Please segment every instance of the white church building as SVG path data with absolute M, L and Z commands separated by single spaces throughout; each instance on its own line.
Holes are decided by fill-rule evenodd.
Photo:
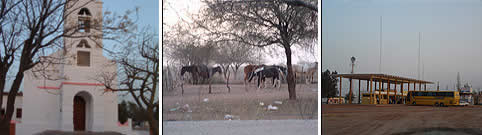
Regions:
M 99 75 L 104 72 L 112 72 L 116 73 L 117 69 L 115 64 L 103 55 L 102 43 L 101 39 L 96 40 L 85 38 L 64 38 L 63 41 L 66 49 L 61 49 L 51 54 L 50 56 L 61 58 L 61 62 L 67 64 L 57 64 L 49 66 L 46 71 L 49 78 L 58 78 L 56 79 L 47 79 L 38 75 L 32 71 L 38 67 L 26 72 L 23 82 L 23 98 L 20 98 L 21 102 L 21 119 L 16 125 L 16 134 L 21 135 L 29 135 L 48 130 L 75 131 L 118 131 L 118 125 L 117 92 L 106 90 L 103 84 L 99 82 Z M 96 0 L 92 3 L 91 0 L 80 0 L 80 2 L 75 4 L 73 9 L 75 13 L 69 15 L 66 20 L 65 25 L 76 25 L 80 29 L 76 34 L 80 35 L 91 34 L 103 34 L 95 29 L 89 28 L 93 22 L 102 20 L 102 0 Z

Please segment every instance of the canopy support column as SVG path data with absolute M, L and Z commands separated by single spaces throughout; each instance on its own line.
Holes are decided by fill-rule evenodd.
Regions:
M 421 87 L 422 83 L 420 81 L 419 83 L 419 91 L 422 91 Z
M 416 82 L 414 82 L 414 86 L 413 89 L 414 87 L 413 91 L 416 91 Z
M 395 100 L 394 104 L 398 103 L 397 102 L 397 82 L 396 84 L 397 80 L 396 79 L 394 84 L 395 86 L 394 90 L 395 90 L 394 94 L 395 92 L 395 97 L 394 95 Z
M 386 93 L 387 97 L 387 99 L 386 100 L 388 105 L 389 103 L 389 96 L 390 86 L 391 88 L 390 84 L 390 80 L 388 80 L 387 83 L 388 86 L 386 87 L 388 87 L 386 91 L 387 95 Z
M 373 100 L 373 96 L 372 92 L 373 88 L 373 84 L 372 75 L 370 78 L 370 82 L 369 80 L 370 84 L 370 104 L 374 103 L 372 102 Z
M 381 102 L 381 90 L 385 88 L 384 87 L 383 81 L 380 81 L 379 83 L 380 87 L 378 87 L 382 89 L 379 89 L 378 98 L 378 100 L 377 104 L 380 104 Z
M 366 91 L 369 92 L 369 88 L 370 90 L 369 85 L 370 87 L 369 82 L 371 81 L 367 80 L 367 87 Z
M 403 98 L 404 96 L 403 97 L 404 88 L 403 90 L 404 85 L 403 81 L 401 84 L 401 88 L 400 92 L 402 101 L 400 102 L 403 103 L 405 99 Z
M 352 104 L 352 80 L 350 77 L 350 83 L 349 94 L 348 101 L 349 99 L 349 104 Z
M 359 85 L 358 89 L 359 87 L 358 98 L 359 99 L 358 102 L 359 100 L 358 104 L 361 104 L 361 99 L 360 101 L 361 97 L 361 93 L 360 95 L 361 89 L 361 80 L 359 80 Z
M 341 100 L 342 96 L 341 97 L 342 93 L 342 78 L 340 75 L 339 82 L 339 88 L 340 92 L 339 94 L 339 98 L 338 101 L 339 99 L 339 104 L 341 104 Z

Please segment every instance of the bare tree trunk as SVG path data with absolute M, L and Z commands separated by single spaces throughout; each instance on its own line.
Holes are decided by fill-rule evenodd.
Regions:
M 291 50 L 289 45 L 284 45 L 286 57 L 287 57 L 287 66 L 288 70 L 287 81 L 288 85 L 289 99 L 292 100 L 296 100 L 296 92 L 295 87 L 296 89 L 296 83 L 294 81 L 293 74 L 293 70 L 291 60 Z
M 10 127 L 10 122 L 9 122 L 2 120 L 0 124 L 0 134 L 5 135 L 9 135 L 10 133 L 10 129 L 9 131 Z
M 183 85 L 184 83 L 183 81 L 181 84 L 181 91 L 182 91 L 181 95 L 185 94 L 184 93 Z
M 6 110 L 6 114 L 1 118 L 0 125 L 0 135 L 9 135 L 10 133 L 10 123 L 13 113 L 14 109 L 14 105 L 15 99 L 24 76 L 24 70 L 21 66 L 18 72 L 9 92 L 7 102 Z M 24 60 L 23 58 L 21 61 L 21 63 L 23 59 Z
M 229 82 L 230 72 L 228 72 L 226 84 L 226 86 L 228 89 L 228 93 L 230 93 L 230 89 Z
M 209 85 L 209 94 L 211 94 L 211 78 L 208 79 Z
M 159 135 L 158 122 L 159 121 L 155 120 L 153 116 L 154 116 L 154 113 L 150 110 L 154 110 L 153 109 L 149 109 L 148 112 L 149 117 L 148 115 L 148 117 L 149 121 L 148 119 L 149 127 L 150 135 Z

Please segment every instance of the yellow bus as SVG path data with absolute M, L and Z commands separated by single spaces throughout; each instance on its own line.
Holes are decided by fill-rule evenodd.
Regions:
M 333 98 L 329 98 L 327 102 L 329 103 L 327 104 L 338 104 L 342 103 L 342 105 L 345 101 L 346 100 L 342 97 L 335 97 Z
M 455 105 L 459 105 L 460 101 L 460 97 L 459 92 L 451 91 L 411 91 L 408 93 L 407 104 L 418 105 L 429 105 L 440 106 Z
M 404 104 L 404 100 L 407 94 L 407 91 L 403 91 L 403 93 L 397 92 L 396 95 L 398 96 L 395 96 L 395 92 L 394 90 L 390 90 L 388 94 L 389 94 L 389 98 L 387 98 L 387 95 L 386 90 L 383 90 L 379 92 L 377 89 L 376 91 L 374 91 L 372 95 L 374 98 L 374 100 L 372 100 L 372 103 L 370 103 L 370 93 L 363 93 L 362 96 L 362 104 L 383 104 L 387 104 L 387 100 L 389 100 L 388 104 Z

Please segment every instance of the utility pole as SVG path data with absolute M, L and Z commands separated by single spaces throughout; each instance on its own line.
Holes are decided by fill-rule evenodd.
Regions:
M 460 92 L 460 86 L 461 88 L 460 83 L 460 75 L 458 71 L 457 74 L 457 79 L 456 90 Z
M 380 44 L 380 51 L 379 55 L 380 53 L 379 62 L 379 73 L 381 73 L 382 69 L 382 16 L 380 16 L 380 42 L 379 40 Z
M 437 91 L 439 91 L 439 82 L 437 80 Z
M 418 57 L 418 65 L 417 66 L 418 76 L 417 76 L 419 80 L 420 78 L 420 60 L 421 50 L 420 39 L 421 35 L 420 37 L 420 31 L 419 34 L 419 42 Z

